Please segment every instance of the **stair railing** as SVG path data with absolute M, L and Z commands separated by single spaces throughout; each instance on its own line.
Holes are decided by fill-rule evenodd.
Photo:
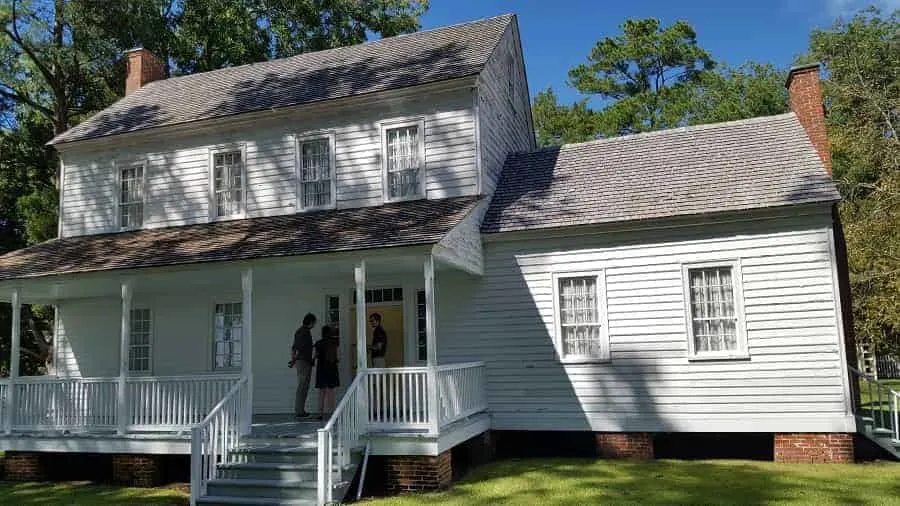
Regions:
M 340 481 L 343 470 L 351 464 L 353 450 L 358 447 L 366 425 L 366 405 L 364 373 L 359 371 L 325 426 L 318 430 L 317 467 L 317 504 L 322 506 L 334 502 L 333 493 L 336 477 Z
M 198 499 L 206 494 L 208 482 L 218 477 L 218 464 L 228 462 L 231 455 L 238 446 L 244 425 L 246 410 L 250 409 L 248 378 L 244 375 L 210 411 L 206 417 L 191 429 L 191 506 L 196 505 Z
M 889 430 L 894 440 L 900 440 L 900 393 L 853 367 L 849 367 L 850 372 L 859 380 L 859 404 L 856 410 L 857 414 L 866 415 L 871 419 L 874 429 Z

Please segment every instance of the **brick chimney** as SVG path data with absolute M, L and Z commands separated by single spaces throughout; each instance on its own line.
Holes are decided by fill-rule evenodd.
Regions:
M 155 80 L 165 79 L 165 70 L 162 62 L 151 52 L 143 48 L 136 48 L 126 52 L 127 60 L 126 89 L 125 94 L 128 95 L 145 85 Z
M 814 63 L 791 68 L 786 81 L 791 109 L 797 116 L 816 150 L 822 160 L 829 175 L 832 171 L 830 147 L 825 124 L 823 98 L 819 73 L 819 63 Z

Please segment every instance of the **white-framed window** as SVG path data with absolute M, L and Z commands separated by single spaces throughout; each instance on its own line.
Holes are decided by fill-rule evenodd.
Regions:
M 240 368 L 242 364 L 243 318 L 241 302 L 231 302 L 229 303 L 218 303 L 214 304 L 213 325 L 213 369 L 231 369 Z
M 297 137 L 298 205 L 298 209 L 321 209 L 334 207 L 335 201 L 335 137 L 333 133 L 319 133 Z
M 412 200 L 425 197 L 425 137 L 424 120 L 415 120 L 407 122 L 386 123 L 382 125 L 383 163 L 383 176 L 386 201 Z
M 336 295 L 326 295 L 325 325 L 329 325 L 333 330 L 336 337 L 340 338 L 341 314 L 340 296 Z
M 243 147 L 229 149 L 215 150 L 210 151 L 210 206 L 212 219 L 236 217 L 243 217 L 245 213 L 246 193 L 246 156 Z
M 736 261 L 690 264 L 683 265 L 683 278 L 686 306 L 685 311 L 686 315 L 689 357 L 694 359 L 711 358 L 747 358 L 748 352 L 743 307 L 743 297 L 741 285 L 742 276 L 740 262 Z
M 128 371 L 133 374 L 150 374 L 152 371 L 152 327 L 151 310 L 148 308 L 133 308 L 130 313 L 130 334 L 128 356 Z
M 606 304 L 604 276 L 602 271 L 581 273 L 558 273 L 553 275 L 553 283 L 555 322 L 559 355 L 562 360 L 572 362 L 606 360 L 610 358 L 606 316 Z
M 416 357 L 418 361 L 427 361 L 427 315 L 426 294 L 425 290 L 418 290 L 416 293 Z
M 144 215 L 145 179 L 145 165 L 141 163 L 118 165 L 117 173 L 118 177 L 118 209 L 117 215 L 119 228 L 125 230 L 137 229 L 143 227 Z

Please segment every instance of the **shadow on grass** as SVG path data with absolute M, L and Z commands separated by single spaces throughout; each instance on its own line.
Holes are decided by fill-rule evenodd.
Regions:
M 89 482 L 35 483 L 0 482 L 0 504 L 78 505 L 187 505 L 189 495 L 186 486 L 169 486 L 157 488 L 132 488 L 101 485 L 95 485 Z
M 420 504 L 451 505 L 482 504 L 519 505 L 523 504 L 570 505 L 621 503 L 656 504 L 771 504 L 776 503 L 827 504 L 900 504 L 900 484 L 896 479 L 900 471 L 899 464 L 859 465 L 780 465 L 769 462 L 735 461 L 659 461 L 645 462 L 601 461 L 590 459 L 512 459 L 497 462 L 474 471 L 450 491 L 374 501 L 373 506 Z

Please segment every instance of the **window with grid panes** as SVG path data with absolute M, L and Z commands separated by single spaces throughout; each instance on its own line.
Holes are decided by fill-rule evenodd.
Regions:
M 213 154 L 213 175 L 214 195 L 215 217 L 237 216 L 243 214 L 245 184 L 244 179 L 244 167 L 241 150 L 224 152 Z
M 561 276 L 557 278 L 557 293 L 558 321 L 562 358 L 572 358 L 607 359 L 606 333 L 601 321 L 601 297 L 599 279 L 597 275 L 586 275 L 584 276 Z
M 140 228 L 143 223 L 143 203 L 144 199 L 143 176 L 144 170 L 142 164 L 120 169 L 119 208 L 119 224 L 122 229 Z
M 412 198 L 421 196 L 422 161 L 420 155 L 421 133 L 418 126 L 413 125 L 396 128 L 386 130 L 387 184 L 390 199 L 399 199 Z
M 340 321 L 341 317 L 340 312 L 340 300 L 339 296 L 334 295 L 326 296 L 326 324 L 332 327 L 336 337 L 340 337 Z
M 694 355 L 733 353 L 741 351 L 742 340 L 739 334 L 738 313 L 736 309 L 736 299 L 734 283 L 733 266 L 706 267 L 688 268 L 687 273 L 690 302 L 690 328 Z
M 398 287 L 392 288 L 381 288 L 367 289 L 365 293 L 366 304 L 376 303 L 374 304 L 399 302 L 403 300 L 403 293 L 402 288 Z M 353 298 L 353 304 L 357 303 L 356 295 L 354 291 Z
M 214 315 L 214 334 L 213 338 L 214 354 L 214 368 L 218 369 L 235 368 L 241 368 L 243 327 L 242 308 L 242 303 L 221 303 L 215 304 Z
M 417 324 L 416 328 L 417 334 L 417 359 L 420 361 L 427 361 L 427 345 L 426 298 L 426 294 L 424 290 L 418 290 L 416 300 L 416 308 Z
M 333 169 L 331 165 L 330 138 L 320 138 L 300 141 L 300 167 L 301 205 L 304 209 L 328 206 L 332 204 L 332 187 Z
M 151 372 L 152 360 L 152 344 L 151 313 L 150 309 L 142 308 L 144 309 L 132 309 L 130 313 L 130 333 L 128 367 L 129 372 L 134 373 L 147 373 Z

